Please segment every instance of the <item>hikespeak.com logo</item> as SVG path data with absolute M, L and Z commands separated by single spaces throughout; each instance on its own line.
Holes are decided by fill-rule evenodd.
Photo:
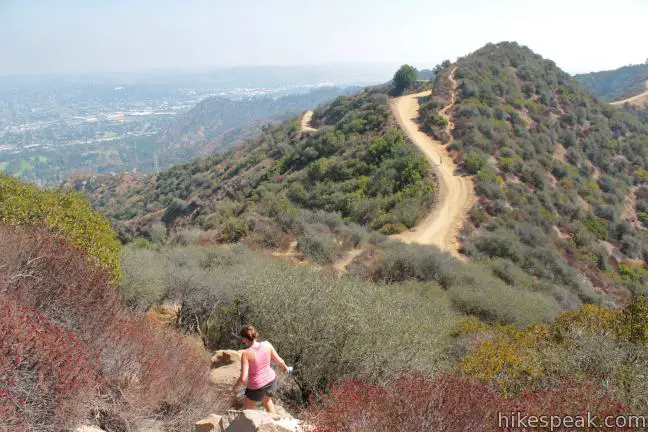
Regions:
M 531 415 L 520 412 L 514 412 L 506 413 L 498 412 L 498 425 L 500 429 L 513 431 L 517 430 L 538 428 L 553 431 L 567 428 L 602 429 L 631 428 L 644 429 L 648 428 L 648 416 L 636 415 L 625 415 L 600 417 L 589 412 L 584 415 Z

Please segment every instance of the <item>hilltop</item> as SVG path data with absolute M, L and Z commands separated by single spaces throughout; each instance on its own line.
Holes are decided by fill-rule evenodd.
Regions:
M 529 277 L 550 280 L 570 287 L 570 291 L 583 299 L 592 296 L 582 291 L 584 280 L 600 293 L 612 293 L 619 298 L 627 297 L 628 291 L 644 292 L 648 278 L 644 261 L 648 258 L 647 209 L 648 126 L 634 112 L 624 111 L 600 102 L 552 62 L 515 43 L 489 45 L 457 61 L 455 74 L 459 88 L 453 110 L 453 141 L 449 149 L 466 174 L 475 175 L 479 203 L 471 209 L 470 222 L 463 228 L 467 238 L 462 251 L 474 260 L 503 259 L 508 269 L 506 278 L 513 278 L 521 283 Z M 432 94 L 422 105 L 423 126 L 432 134 L 446 141 L 445 121 L 437 112 L 438 108 L 447 105 L 452 87 L 447 70 L 436 79 Z
M 644 290 L 648 274 L 645 268 L 648 214 L 646 143 L 648 130 L 640 112 L 624 111 L 602 103 L 553 63 L 514 42 L 487 46 L 438 71 L 432 95 L 421 99 L 420 119 L 423 129 L 442 142 L 449 142 L 448 119 L 453 123 L 452 143 L 446 148 L 465 176 L 474 176 L 478 200 L 459 236 L 461 252 L 478 263 L 496 259 L 518 276 L 506 276 L 508 282 L 529 284 L 532 277 L 564 288 L 544 288 L 566 306 L 602 296 L 618 300 Z M 258 137 L 222 155 L 200 159 L 130 185 L 117 193 L 119 182 L 78 184 L 94 198 L 94 204 L 113 219 L 124 240 L 143 235 L 150 239 L 152 227 L 161 221 L 171 231 L 191 227 L 214 231 L 225 242 L 255 235 L 255 230 L 284 233 L 267 244 L 284 247 L 301 231 L 291 225 L 296 209 L 336 213 L 343 219 L 386 234 L 396 234 L 413 227 L 429 213 L 434 193 L 433 168 L 419 155 L 388 110 L 389 86 L 367 89 L 354 96 L 341 97 L 315 111 L 308 131 L 300 131 L 301 118 L 266 127 Z M 451 105 L 453 94 L 457 101 L 443 117 L 437 110 Z M 457 83 L 455 91 L 449 77 L 453 69 Z
M 647 86 L 648 80 L 648 64 L 644 64 L 625 66 L 615 70 L 588 73 L 575 75 L 574 79 L 578 81 L 597 97 L 607 101 L 620 101 L 635 96 L 648 90 Z

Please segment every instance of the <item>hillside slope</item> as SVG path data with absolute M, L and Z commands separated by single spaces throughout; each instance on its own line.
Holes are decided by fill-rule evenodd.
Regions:
M 281 121 L 296 115 L 304 110 L 311 109 L 325 102 L 353 91 L 352 87 L 348 89 L 333 87 L 314 90 L 308 93 L 285 96 L 276 99 L 268 97 L 239 100 L 232 100 L 220 97 L 208 98 L 189 111 L 177 117 L 172 124 L 154 138 L 159 164 L 163 169 L 173 164 L 189 162 L 199 156 L 209 155 L 219 150 L 227 149 L 240 140 L 252 138 L 260 132 L 262 125 L 272 121 Z
M 301 133 L 301 117 L 278 125 L 266 125 L 259 136 L 243 145 L 218 156 L 197 160 L 190 164 L 175 167 L 154 177 L 118 189 L 119 182 L 88 182 L 76 185 L 92 195 L 94 204 L 112 218 L 122 220 L 117 224 L 123 232 L 133 235 L 161 220 L 171 227 L 198 225 L 203 228 L 222 230 L 225 220 L 250 218 L 256 220 L 252 214 L 281 219 L 298 208 L 338 213 L 347 220 L 389 234 L 402 231 L 413 226 L 428 212 L 434 196 L 434 183 L 430 168 L 391 117 L 386 88 L 372 88 L 353 96 L 340 98 L 314 111 L 310 123 L 313 131 Z
M 625 99 L 618 100 L 610 103 L 613 105 L 618 106 L 624 106 L 627 104 L 635 106 L 639 108 L 643 108 L 648 106 L 648 79 L 645 83 L 645 88 L 643 92 Z
M 575 75 L 574 78 L 597 97 L 607 101 L 617 101 L 626 99 L 646 91 L 646 82 L 648 82 L 648 64 L 625 66 L 615 70 L 588 73 Z
M 470 223 L 463 229 L 468 238 L 463 251 L 477 261 L 496 258 L 507 260 L 507 269 L 501 277 L 522 280 L 526 277 L 537 277 L 570 286 L 578 296 L 585 300 L 582 281 L 590 282 L 596 290 L 624 297 L 627 293 L 624 287 L 636 292 L 645 291 L 648 278 L 644 260 L 648 257 L 648 238 L 645 227 L 624 219 L 627 204 L 642 214 L 647 208 L 648 128 L 636 115 L 599 102 L 579 84 L 550 61 L 513 42 L 487 46 L 458 61 L 456 74 L 459 90 L 452 115 L 455 126 L 450 151 L 465 172 L 476 175 L 476 190 L 479 202 L 471 211 Z M 450 71 L 446 69 L 437 78 L 432 95 L 421 106 L 423 126 L 441 140 L 449 141 L 444 120 L 438 113 L 438 107 L 447 105 L 451 97 Z M 632 192 L 642 204 L 626 201 Z

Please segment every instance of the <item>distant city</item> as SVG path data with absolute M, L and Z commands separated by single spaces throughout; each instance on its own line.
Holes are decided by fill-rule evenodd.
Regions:
M 373 84 L 388 80 L 391 67 L 376 68 L 356 67 L 267 68 L 243 68 L 204 73 L 113 74 L 109 75 L 21 77 L 0 77 L 0 170 L 39 183 L 58 183 L 70 174 L 113 172 L 138 169 L 137 157 L 142 148 L 152 149 L 154 137 L 170 126 L 177 115 L 187 112 L 206 98 L 217 97 L 240 100 L 262 97 L 276 98 L 287 95 L 304 93 L 323 87 Z

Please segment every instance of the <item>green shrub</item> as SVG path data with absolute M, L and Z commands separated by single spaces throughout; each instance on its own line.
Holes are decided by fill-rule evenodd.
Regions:
M 120 292 L 120 297 L 125 304 L 134 309 L 145 311 L 151 307 L 161 302 L 168 294 L 168 288 L 166 282 L 166 275 L 167 269 L 165 263 L 166 260 L 161 258 L 160 254 L 149 249 L 140 247 L 134 242 L 124 248 L 121 258 L 122 271 L 124 276 Z
M 332 264 L 339 254 L 339 250 L 337 245 L 331 234 L 321 230 L 318 231 L 309 226 L 299 238 L 297 247 L 304 255 L 306 257 L 316 263 L 324 265 Z
M 464 160 L 464 164 L 467 171 L 471 174 L 476 174 L 484 167 L 487 162 L 484 154 L 480 150 L 472 149 L 465 153 Z
M 249 226 L 246 220 L 234 217 L 230 217 L 224 221 L 221 225 L 220 229 L 221 233 L 221 240 L 227 242 L 236 242 L 247 235 L 249 231 Z
M 604 219 L 597 217 L 590 213 L 588 213 L 583 221 L 583 225 L 593 234 L 600 240 L 607 240 L 608 236 L 608 221 Z
M 303 400 L 307 400 L 310 396 L 320 394 L 336 381 L 348 377 L 362 377 L 366 380 L 378 380 L 401 368 L 405 363 L 411 370 L 432 371 L 446 367 L 450 348 L 447 336 L 456 319 L 442 290 L 434 286 L 406 285 L 397 288 L 382 286 L 334 276 L 304 268 L 270 266 L 246 282 L 245 296 L 250 308 L 246 318 L 257 325 L 263 337 L 268 338 L 287 361 L 295 366 L 296 372 L 294 376 Z
M 379 230 L 379 232 L 385 235 L 389 235 L 396 234 L 403 232 L 407 230 L 407 228 L 404 224 L 398 223 L 387 223 L 382 226 Z
M 445 285 L 453 273 L 459 271 L 460 266 L 458 261 L 449 254 L 441 251 L 433 247 L 417 245 L 411 245 L 398 242 L 391 242 L 383 248 L 382 254 L 371 270 L 371 279 L 377 282 L 386 283 L 392 283 L 406 281 L 411 279 L 426 282 L 433 281 Z
M 120 262 L 120 250 L 121 246 L 108 220 L 103 216 L 93 210 L 86 198 L 79 194 L 72 192 L 44 191 L 13 178 L 0 173 L 0 222 L 12 225 L 45 225 L 52 231 L 67 238 L 71 244 L 86 251 L 90 259 L 110 273 L 113 281 L 117 282 L 121 281 Z
M 482 269 L 475 266 L 468 266 L 451 286 L 448 290 L 448 294 L 457 310 L 465 314 L 477 316 L 486 321 L 510 324 L 526 325 L 539 322 L 550 322 L 560 312 L 561 308 L 553 298 L 540 294 L 514 288 L 497 279 L 490 277 Z

